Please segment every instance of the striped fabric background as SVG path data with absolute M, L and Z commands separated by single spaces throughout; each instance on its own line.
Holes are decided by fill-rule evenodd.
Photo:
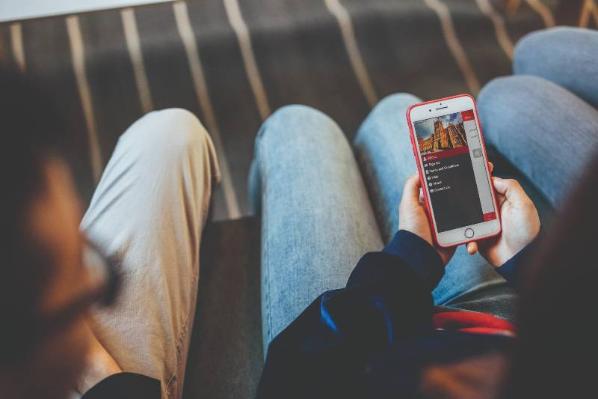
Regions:
M 88 200 L 119 136 L 132 122 L 149 110 L 170 107 L 184 107 L 196 113 L 211 133 L 220 156 L 224 180 L 214 197 L 214 220 L 233 219 L 248 214 L 246 174 L 252 157 L 254 137 L 262 121 L 276 108 L 289 103 L 309 104 L 331 114 L 350 138 L 368 111 L 382 96 L 399 91 L 409 91 L 427 99 L 466 91 L 474 94 L 491 78 L 509 73 L 514 43 L 525 33 L 557 24 L 598 26 L 598 7 L 592 0 L 197 0 L 170 3 L 0 24 L 0 62 L 11 64 L 48 81 L 67 114 L 76 149 L 71 156 L 81 193 Z

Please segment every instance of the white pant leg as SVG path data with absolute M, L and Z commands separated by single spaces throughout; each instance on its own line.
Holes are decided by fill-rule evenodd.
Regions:
M 187 111 L 176 109 L 151 112 L 136 122 L 122 135 L 106 168 L 81 225 L 88 237 L 109 255 L 115 255 L 122 260 L 123 285 L 118 303 L 112 309 L 95 313 L 96 331 L 100 340 L 124 370 L 143 374 L 161 380 L 163 398 L 181 398 L 191 330 L 195 312 L 199 267 L 199 245 L 208 210 L 213 180 L 219 180 L 219 170 L 213 145 L 206 131 L 194 115 Z

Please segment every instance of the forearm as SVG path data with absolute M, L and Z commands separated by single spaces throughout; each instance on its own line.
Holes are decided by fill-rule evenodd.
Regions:
M 389 347 L 400 338 L 419 334 L 431 330 L 433 303 L 428 283 L 398 256 L 382 251 L 364 255 L 355 268 L 345 288 L 326 292 L 320 296 L 270 344 L 257 396 L 261 399 L 283 397 L 291 398 L 309 397 L 317 386 L 320 391 L 327 386 L 342 387 L 347 376 L 362 372 L 368 357 L 372 354 Z M 337 391 L 330 396 L 339 396 Z M 332 382 L 338 378 L 338 383 Z
M 428 243 L 420 237 L 415 234 L 405 230 L 399 230 L 392 239 L 386 246 L 383 251 L 391 255 L 399 257 L 408 266 L 415 271 L 432 291 L 441 279 L 444 273 L 444 268 L 442 260 L 435 249 Z
M 316 299 L 295 321 L 273 340 L 269 347 L 265 366 L 258 392 L 258 398 L 289 397 L 289 392 L 293 393 L 292 397 L 309 397 L 310 389 L 322 379 L 326 379 L 327 385 L 342 386 L 342 379 L 354 372 L 361 372 L 368 356 L 392 345 L 397 339 L 424 333 L 432 329 L 432 315 L 433 305 L 431 290 L 442 275 L 442 263 L 432 247 L 411 233 L 399 232 L 391 245 L 379 252 L 368 253 L 361 258 L 351 275 L 345 288 L 326 292 Z M 336 376 L 340 379 L 338 384 L 329 384 Z

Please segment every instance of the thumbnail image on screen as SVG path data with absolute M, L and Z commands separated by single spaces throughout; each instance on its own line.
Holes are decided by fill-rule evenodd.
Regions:
M 439 152 L 452 149 L 459 149 L 467 147 L 467 139 L 462 118 L 460 113 L 455 113 L 435 118 L 431 118 L 423 121 L 416 122 L 416 129 L 420 151 L 422 155 Z
M 490 184 L 486 175 L 484 158 L 479 134 L 472 110 L 454 113 L 415 122 L 414 125 L 423 166 L 423 171 L 438 231 L 442 232 L 491 220 L 496 218 Z

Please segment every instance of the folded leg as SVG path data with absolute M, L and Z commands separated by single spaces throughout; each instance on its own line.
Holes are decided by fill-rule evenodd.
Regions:
M 102 177 L 81 225 L 87 236 L 107 253 L 120 259 L 124 283 L 119 301 L 114 308 L 94 314 L 95 330 L 101 342 L 124 370 L 154 377 L 161 381 L 164 398 L 181 398 L 190 334 L 195 312 L 199 267 L 199 248 L 203 226 L 207 216 L 213 178 L 218 178 L 217 160 L 210 138 L 195 116 L 185 110 L 165 110 L 148 114 L 135 123 L 122 135 Z
M 588 161 L 598 149 L 598 111 L 593 107 L 566 89 L 542 78 L 531 76 L 512 76 L 493 80 L 485 86 L 479 95 L 478 104 L 486 141 L 492 145 L 507 159 L 514 165 L 540 190 L 553 206 L 558 206 L 577 181 Z
M 257 136 L 252 182 L 254 202 L 261 202 L 262 230 L 262 310 L 264 347 L 322 292 L 343 287 L 356 263 L 365 252 L 382 249 L 382 241 L 363 181 L 349 144 L 337 124 L 319 111 L 303 106 L 288 106 L 276 111 L 265 123 Z
M 532 75 L 546 79 L 568 90 L 594 106 L 598 106 L 598 65 L 595 58 L 598 53 L 598 32 L 593 30 L 567 27 L 558 27 L 528 34 L 517 43 L 514 55 L 514 72 L 518 75 Z
M 409 94 L 396 94 L 383 99 L 372 111 L 360 128 L 355 139 L 355 148 L 381 229 L 383 238 L 387 243 L 398 229 L 398 205 L 400 201 L 405 180 L 417 171 L 409 137 L 409 130 L 406 118 L 406 111 L 410 105 L 421 100 Z M 444 277 L 433 292 L 435 304 L 458 307 L 473 310 L 482 310 L 506 317 L 512 317 L 513 294 L 505 282 L 485 260 L 479 255 L 470 256 L 463 246 L 458 248 L 454 256 L 446 267 Z M 474 291 L 480 296 L 476 300 L 457 305 L 459 298 Z

